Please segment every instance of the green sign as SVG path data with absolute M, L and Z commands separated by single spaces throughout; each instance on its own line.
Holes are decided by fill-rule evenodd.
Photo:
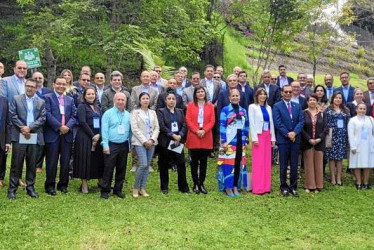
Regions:
M 41 62 L 38 50 L 37 48 L 33 48 L 29 49 L 21 50 L 17 53 L 19 53 L 19 57 L 21 61 L 22 60 L 26 62 L 28 69 L 37 68 L 41 66 Z

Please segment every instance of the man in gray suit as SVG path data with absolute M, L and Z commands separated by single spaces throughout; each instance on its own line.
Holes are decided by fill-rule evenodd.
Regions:
M 191 76 L 191 86 L 188 87 L 183 90 L 183 94 L 182 97 L 184 106 L 187 107 L 188 103 L 193 102 L 193 96 L 195 87 L 200 84 L 200 73 L 198 72 L 193 72 Z M 209 102 L 210 100 L 209 95 L 208 94 L 207 99 Z M 207 93 L 206 87 L 205 90 Z
M 155 110 L 156 110 L 157 101 L 158 97 L 158 93 L 154 88 L 150 87 L 150 75 L 149 71 L 143 71 L 141 74 L 140 81 L 141 79 L 141 84 L 133 87 L 131 92 L 132 104 L 132 108 L 134 109 L 138 106 L 139 102 L 139 97 L 142 92 L 147 92 L 150 96 L 150 109 Z
M 205 74 L 205 78 L 201 80 L 200 85 L 206 88 L 208 92 L 211 102 L 216 106 L 218 98 L 221 88 L 221 84 L 217 81 L 213 79 L 214 73 L 214 66 L 210 65 L 206 65 L 204 73 Z
M 0 95 L 4 96 L 7 99 L 8 103 L 12 103 L 14 95 L 20 95 L 25 93 L 25 78 L 27 74 L 27 65 L 25 61 L 17 61 L 14 68 L 14 75 L 8 77 L 2 78 L 0 89 Z
M 11 162 L 10 177 L 8 193 L 8 198 L 12 200 L 16 199 L 16 192 L 18 185 L 19 177 L 21 176 L 24 159 L 26 159 L 26 188 L 27 194 L 33 198 L 37 198 L 39 197 L 34 188 L 36 170 L 35 168 L 37 160 L 38 151 L 41 150 L 41 145 L 44 145 L 43 129 L 46 119 L 45 101 L 35 94 L 37 89 L 37 85 L 36 81 L 32 79 L 28 79 L 25 84 L 25 94 L 15 96 L 10 104 L 9 114 L 12 125 L 11 132 L 11 137 L 13 152 Z M 36 136 L 36 141 L 33 143 L 33 137 Z

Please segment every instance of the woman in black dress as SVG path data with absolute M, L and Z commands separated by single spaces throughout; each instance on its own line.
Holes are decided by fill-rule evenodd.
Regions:
M 84 90 L 82 97 L 82 103 L 78 105 L 77 113 L 79 124 L 74 147 L 75 147 L 73 177 L 82 179 L 81 191 L 84 193 L 88 193 L 88 180 L 93 179 L 101 179 L 102 177 L 104 165 L 103 158 L 103 150 L 100 144 L 100 134 L 101 116 L 100 109 L 98 105 L 96 93 L 94 88 L 89 87 Z

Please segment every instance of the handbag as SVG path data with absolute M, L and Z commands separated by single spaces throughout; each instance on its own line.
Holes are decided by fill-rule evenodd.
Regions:
M 326 134 L 325 140 L 325 144 L 326 148 L 332 148 L 332 133 L 333 129 L 331 128 L 330 127 L 327 136 Z

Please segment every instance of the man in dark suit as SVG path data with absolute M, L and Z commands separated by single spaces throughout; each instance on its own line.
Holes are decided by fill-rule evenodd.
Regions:
M 297 103 L 301 106 L 302 110 L 306 109 L 307 107 L 307 105 L 306 98 L 301 95 L 300 92 L 301 86 L 300 88 L 300 83 L 297 81 L 295 81 L 291 83 L 292 90 L 292 94 L 291 101 Z
M 334 80 L 334 78 L 332 74 L 327 73 L 324 77 L 324 81 L 326 88 L 326 96 L 328 100 L 330 100 L 333 94 L 334 90 L 333 84 Z
M 340 75 L 340 80 L 342 85 L 334 90 L 334 92 L 341 92 L 343 96 L 343 100 L 344 104 L 346 104 L 353 101 L 354 99 L 354 87 L 351 86 L 349 82 L 350 81 L 350 77 L 348 72 L 342 72 Z
M 221 88 L 221 84 L 213 79 L 214 73 L 214 66 L 210 65 L 206 65 L 205 68 L 204 75 L 205 73 L 205 78 L 200 81 L 200 85 L 206 88 L 208 92 L 211 102 L 212 102 L 216 107 L 218 98 Z
M 56 195 L 55 186 L 58 160 L 60 157 L 60 171 L 59 182 L 57 186 L 57 189 L 64 193 L 68 193 L 69 171 L 69 163 L 73 139 L 73 135 L 72 130 L 76 123 L 76 109 L 73 98 L 64 95 L 67 85 L 66 80 L 62 77 L 57 77 L 54 82 L 54 93 L 52 93 L 45 95 L 47 120 L 44 132 L 44 136 L 46 144 L 46 172 L 45 191 L 50 195 Z
M 187 87 L 191 86 L 191 82 L 188 78 L 188 71 L 186 67 L 183 66 L 179 68 L 178 72 L 182 74 L 182 81 L 181 86 L 182 84 L 183 88 L 187 88 Z
M 246 71 L 240 71 L 238 75 L 238 84 L 237 88 L 239 91 L 239 92 L 244 94 L 244 99 L 245 97 L 244 103 L 244 107 L 242 108 L 248 109 L 248 106 L 254 102 L 254 91 L 247 80 L 247 75 Z
M 301 134 L 304 122 L 304 117 L 300 105 L 291 101 L 292 91 L 292 86 L 287 85 L 282 88 L 282 100 L 275 104 L 273 108 L 273 114 L 274 126 L 276 129 L 276 138 L 279 151 L 280 167 L 280 187 L 282 196 L 288 196 L 290 192 L 293 196 L 298 197 L 297 184 L 298 159 L 299 153 Z M 290 175 L 290 185 L 287 184 L 287 167 L 290 163 L 291 170 Z
M 281 90 L 282 88 L 282 87 L 286 85 L 290 85 L 294 80 L 293 78 L 287 76 L 286 71 L 286 67 L 285 65 L 281 65 L 278 67 L 279 71 L 279 76 L 277 78 L 277 83 L 276 83 Z
M 86 74 L 89 75 L 90 79 L 91 78 L 92 72 L 91 73 L 91 69 L 90 67 L 86 65 L 87 66 L 84 66 L 81 68 L 80 75 L 82 74 Z M 73 84 L 73 86 L 77 87 L 78 89 L 80 85 L 79 79 L 78 81 L 74 81 Z M 89 86 L 90 84 L 93 88 L 95 86 L 89 82 Z
M 32 79 L 28 79 L 25 84 L 25 94 L 15 96 L 12 102 L 10 103 L 9 114 L 12 125 L 11 132 L 11 137 L 13 152 L 11 162 L 10 177 L 8 193 L 8 198 L 12 200 L 16 198 L 16 192 L 22 171 L 24 160 L 26 159 L 26 185 L 27 194 L 33 198 L 37 198 L 39 197 L 34 188 L 36 171 L 35 167 L 39 150 L 43 150 L 39 147 L 44 144 L 43 129 L 46 119 L 46 113 L 44 100 L 35 95 L 37 86 L 36 81 Z M 33 142 L 33 136 L 37 136 L 35 142 Z
M 276 85 L 272 85 L 271 82 L 271 75 L 270 71 L 266 70 L 265 70 L 262 75 L 262 83 L 256 86 L 254 91 L 254 95 L 257 92 L 258 88 L 262 88 L 266 91 L 268 98 L 267 102 L 269 106 L 273 107 L 274 104 L 280 100 L 280 91 L 278 86 Z
M 227 84 L 228 88 L 224 90 L 221 90 L 217 103 L 217 112 L 218 118 L 217 118 L 219 121 L 219 116 L 221 112 L 222 109 L 226 106 L 230 104 L 229 95 L 230 95 L 230 91 L 234 89 L 238 89 L 238 78 L 236 74 L 232 74 L 227 77 Z M 239 105 L 243 108 L 247 106 L 248 107 L 244 93 L 239 91 L 240 95 L 240 100 Z
M 374 103 L 374 77 L 369 77 L 367 80 L 367 86 L 368 90 L 363 93 L 364 95 L 364 102 L 371 107 Z
M 5 97 L 1 96 L 0 97 L 0 187 L 4 187 L 4 180 L 5 176 L 6 168 L 7 153 L 9 152 L 11 148 L 10 141 L 10 123 L 8 113 L 8 103 Z

